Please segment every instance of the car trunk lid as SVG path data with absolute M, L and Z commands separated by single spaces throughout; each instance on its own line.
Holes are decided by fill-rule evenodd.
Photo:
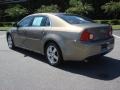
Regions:
M 101 24 L 89 23 L 85 23 L 87 24 L 82 24 L 78 25 L 76 25 L 85 29 L 83 30 L 85 30 L 93 34 L 94 36 L 94 40 L 93 38 L 94 42 L 96 40 L 103 40 L 111 37 L 110 33 L 111 32 L 109 31 L 113 29 L 108 25 Z

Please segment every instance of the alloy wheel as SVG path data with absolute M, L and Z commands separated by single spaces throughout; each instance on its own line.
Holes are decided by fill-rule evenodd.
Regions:
M 59 55 L 58 51 L 56 47 L 52 45 L 50 45 L 49 47 L 48 45 L 47 52 L 47 57 L 51 65 L 53 65 L 57 63 L 58 63 L 59 59 Z
M 11 48 L 12 48 L 13 44 L 11 36 L 9 35 L 7 40 L 8 42 L 8 47 Z

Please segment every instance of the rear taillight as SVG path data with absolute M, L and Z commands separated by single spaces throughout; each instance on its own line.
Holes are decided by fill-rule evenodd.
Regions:
M 87 31 L 84 31 L 81 35 L 80 40 L 83 41 L 89 41 L 94 39 L 94 35 L 91 33 Z
M 109 35 L 112 36 L 112 27 L 110 25 L 109 30 Z

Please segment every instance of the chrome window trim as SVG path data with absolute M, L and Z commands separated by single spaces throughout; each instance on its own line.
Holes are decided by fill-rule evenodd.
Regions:
M 17 24 L 19 25 L 22 21 L 26 19 L 26 18 L 33 17 L 33 20 L 30 22 L 32 23 L 35 17 L 44 16 L 42 17 L 47 17 L 50 23 L 50 25 L 48 26 L 40 26 L 43 27 L 52 27 L 52 23 L 50 19 L 47 15 L 29 15 L 31 16 L 27 16 L 20 20 Z M 35 27 L 31 25 L 29 26 L 27 27 Z

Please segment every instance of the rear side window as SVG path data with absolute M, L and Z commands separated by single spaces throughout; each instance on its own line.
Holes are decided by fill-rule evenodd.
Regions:
M 32 26 L 41 26 L 42 21 L 44 17 L 35 17 L 33 21 Z
M 50 22 L 48 17 L 42 16 L 37 16 L 35 17 L 34 18 L 32 24 L 32 26 L 37 27 L 39 27 L 42 26 L 40 27 L 45 26 L 50 26 Z

